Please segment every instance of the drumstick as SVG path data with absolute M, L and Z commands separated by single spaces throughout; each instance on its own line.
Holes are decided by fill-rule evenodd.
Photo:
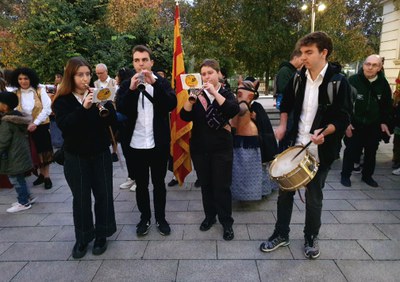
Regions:
M 295 156 L 290 160 L 292 161 L 297 157 L 307 148 L 311 145 L 312 141 L 309 141 Z M 327 126 L 326 126 L 316 135 L 318 136 L 324 132 L 327 128 Z

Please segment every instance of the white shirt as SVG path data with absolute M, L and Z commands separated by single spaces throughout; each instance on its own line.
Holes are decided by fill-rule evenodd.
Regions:
M 41 99 L 43 109 L 41 111 L 33 122 L 34 124 L 38 126 L 39 125 L 46 120 L 51 113 L 52 112 L 51 107 L 51 100 L 46 91 L 44 87 L 39 87 L 39 88 Z M 28 115 L 32 115 L 32 112 L 35 104 L 34 95 L 36 95 L 36 90 L 31 87 L 27 89 L 21 89 L 21 103 L 22 111 Z
M 312 80 L 311 75 L 307 69 L 306 72 L 306 85 L 303 104 L 298 127 L 298 134 L 296 144 L 300 144 L 305 145 L 310 141 L 310 131 L 313 124 L 318 107 L 319 86 L 321 85 L 328 66 L 328 62 L 326 64 L 319 74 L 315 80 Z M 312 143 L 309 148 L 310 151 L 312 151 L 313 155 L 317 157 L 316 150 L 317 152 L 317 144 Z
M 210 101 L 210 104 L 212 104 L 215 99 L 216 98 L 205 89 L 203 91 L 205 92 Z M 216 90 L 218 93 L 221 87 L 221 84 L 219 84 L 219 86 Z
M 139 95 L 137 109 L 138 115 L 136 121 L 135 128 L 131 139 L 130 146 L 135 149 L 151 149 L 155 147 L 154 133 L 153 126 L 154 110 L 153 105 L 147 97 L 146 98 L 142 92 Z M 154 97 L 154 89 L 152 85 L 145 83 L 145 89 L 150 96 Z M 154 79 L 158 78 L 153 74 Z

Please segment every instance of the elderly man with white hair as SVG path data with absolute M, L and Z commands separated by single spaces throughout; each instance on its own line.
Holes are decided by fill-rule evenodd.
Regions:
M 94 83 L 95 88 L 104 88 L 117 87 L 117 83 L 116 83 L 115 79 L 111 78 L 108 74 L 108 70 L 106 65 L 102 63 L 98 64 L 97 63 L 95 71 L 98 78 Z
M 383 65 L 382 58 L 378 55 L 373 54 L 367 57 L 358 73 L 349 78 L 350 84 L 358 91 L 354 103 L 354 113 L 352 117 L 351 122 L 346 131 L 346 135 L 349 141 L 344 152 L 343 162 L 341 176 L 341 185 L 348 187 L 352 186 L 350 178 L 354 163 L 360 152 L 364 149 L 364 162 L 362 170 L 362 181 L 368 185 L 374 187 L 378 187 L 378 183 L 372 178 L 375 169 L 376 159 L 376 153 L 381 139 L 388 140 L 390 135 L 388 126 L 391 118 L 392 109 L 391 90 L 382 70 Z

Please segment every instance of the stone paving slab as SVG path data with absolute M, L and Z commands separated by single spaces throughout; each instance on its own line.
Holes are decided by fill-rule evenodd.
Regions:
M 350 203 L 358 210 L 400 210 L 400 201 L 398 200 L 349 200 Z
M 355 239 L 353 240 L 362 239 L 387 239 L 387 237 L 375 226 L 371 224 L 325 224 L 321 227 L 320 234 L 320 239 Z
M 325 260 L 286 260 L 282 261 L 274 260 L 258 260 L 257 264 L 261 279 L 261 281 L 270 282 L 268 281 L 281 282 L 289 281 L 310 282 L 318 282 L 322 281 L 337 282 L 343 282 L 347 280 L 333 261 Z
M 44 218 L 48 216 L 48 214 L 35 214 L 30 212 L 36 207 L 33 207 L 29 210 L 28 210 L 21 212 L 17 214 L 13 214 L 11 215 L 4 212 L 0 217 L 0 227 L 8 227 L 27 226 L 35 226 L 39 224 Z
M 12 244 L 13 243 L 2 243 L 4 242 L 0 243 L 0 255 L 8 249 Z
M 136 234 L 136 225 L 123 225 L 122 229 L 117 238 L 117 240 L 138 240 L 142 241 L 157 240 L 182 240 L 185 227 L 185 225 L 170 225 L 171 229 L 171 234 L 168 236 L 162 236 L 157 230 L 156 225 L 152 224 L 148 234 L 146 236 L 142 237 L 138 237 Z
M 341 223 L 400 223 L 400 219 L 396 217 L 388 211 L 331 211 L 335 218 Z
M 20 272 L 22 268 L 26 265 L 26 262 L 0 262 L 0 274 L 1 272 L 0 278 L 0 282 L 4 282 L 11 281 L 12 278 Z
M 20 282 L 29 281 L 73 281 L 86 282 L 93 281 L 93 278 L 99 269 L 101 265 L 100 261 L 45 261 L 41 262 L 29 262 L 16 276 L 12 281 L 22 281 Z
M 15 243 L 3 253 L 0 256 L 0 261 L 31 261 L 40 260 L 44 261 L 59 260 L 65 260 L 70 257 L 73 244 L 66 242 L 30 242 L 28 243 Z
M 391 282 L 395 282 L 399 281 L 400 273 L 399 261 L 362 261 L 358 260 L 348 261 L 339 261 L 335 262 L 349 282 L 375 282 L 380 281 Z
M 204 232 L 199 230 L 199 225 L 185 225 L 184 230 L 184 235 L 183 239 L 186 240 L 222 240 L 223 233 L 223 229 L 221 225 L 216 224 L 209 230 Z M 233 224 L 233 228 L 235 236 L 234 240 L 249 240 L 249 236 L 247 228 L 245 224 Z
M 176 281 L 176 277 L 178 266 L 178 260 L 112 260 L 104 261 L 92 281 L 102 282 L 119 281 L 159 281 L 161 282 Z
M 400 224 L 376 224 L 376 227 L 382 232 L 390 239 L 400 241 Z
M 358 242 L 371 257 L 375 260 L 400 260 L 400 244 L 398 241 L 384 240 L 358 240 Z
M 140 259 L 142 258 L 147 247 L 148 243 L 147 241 L 115 241 L 109 240 L 107 250 L 104 254 L 100 256 L 96 256 L 91 253 L 92 247 L 92 243 L 89 245 L 87 254 L 85 256 L 82 260 L 123 260 Z M 72 257 L 71 260 L 75 260 Z
M 150 241 L 144 255 L 144 259 L 206 259 L 217 259 L 217 250 L 215 241 L 196 241 Z
M 5 228 L 0 231 L 0 242 L 24 242 L 45 241 L 49 241 L 60 231 L 61 227 L 59 226 L 49 227 L 17 227 Z
M 256 281 L 260 281 L 257 271 L 257 266 L 254 261 L 246 260 L 220 260 L 216 261 L 204 260 L 182 260 L 179 264 L 176 281 L 197 282 L 201 282 L 205 281 L 210 282 L 229 282 Z

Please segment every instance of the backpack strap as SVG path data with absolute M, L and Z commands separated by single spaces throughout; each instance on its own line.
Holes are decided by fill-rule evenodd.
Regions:
M 342 74 L 338 73 L 336 73 L 336 74 L 332 76 L 327 86 L 327 91 L 329 102 L 329 104 L 332 104 L 333 100 L 334 96 L 335 98 L 336 96 L 340 87 L 341 81 L 344 76 Z
M 301 81 L 301 76 L 299 72 L 296 72 L 293 80 L 293 87 L 295 96 L 297 96 L 297 92 L 298 92 Z

